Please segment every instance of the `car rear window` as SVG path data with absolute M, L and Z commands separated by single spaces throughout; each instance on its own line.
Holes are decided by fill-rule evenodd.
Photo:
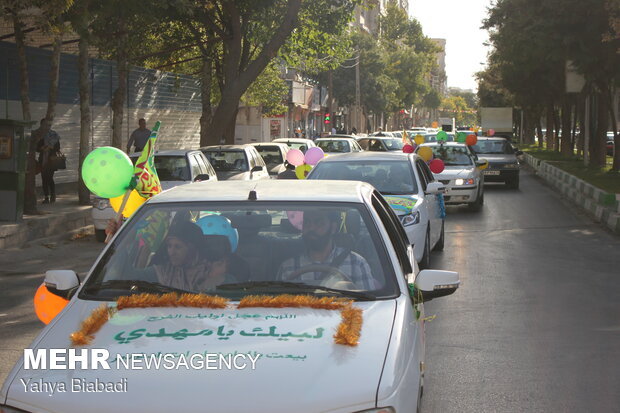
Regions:
M 515 152 L 512 146 L 507 141 L 501 140 L 479 140 L 477 144 L 472 147 L 472 151 L 478 154 L 514 154 Z
M 220 151 L 215 150 L 211 151 L 204 151 L 204 153 L 216 172 L 231 172 L 229 171 L 245 172 L 249 170 L 248 162 L 244 151 L 228 151 L 224 150 Z
M 262 157 L 268 167 L 271 168 L 283 163 L 284 162 L 279 146 L 257 146 L 256 148 L 259 153 Z

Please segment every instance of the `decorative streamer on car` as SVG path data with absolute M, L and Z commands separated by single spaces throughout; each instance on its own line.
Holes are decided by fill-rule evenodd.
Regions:
M 229 300 L 222 297 L 203 294 L 178 294 L 173 292 L 165 294 L 139 294 L 128 296 L 118 297 L 116 307 L 108 307 L 105 303 L 94 310 L 89 317 L 82 322 L 79 330 L 70 335 L 71 342 L 75 346 L 87 345 L 91 343 L 95 335 L 101 328 L 116 312 L 124 309 L 133 308 L 170 307 L 218 308 L 216 309 L 222 309 L 227 307 Z
M 333 310 L 341 310 L 341 321 L 334 336 L 335 342 L 337 344 L 352 346 L 358 346 L 362 323 L 362 310 L 358 308 L 353 307 L 353 301 L 344 299 L 331 297 L 324 297 L 320 298 L 307 295 L 292 295 L 284 294 L 276 296 L 248 296 L 241 299 L 238 308 L 264 307 L 267 308 L 307 308 Z

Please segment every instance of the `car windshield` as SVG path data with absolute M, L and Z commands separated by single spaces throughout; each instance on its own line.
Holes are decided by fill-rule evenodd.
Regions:
M 212 165 L 216 172 L 225 172 L 234 171 L 247 172 L 249 169 L 246 155 L 244 151 L 209 150 L 204 152 L 209 161 Z
M 405 160 L 393 161 L 362 161 L 322 162 L 316 165 L 308 179 L 338 180 L 352 180 L 368 182 L 383 194 L 392 195 L 413 194 L 418 192 L 417 186 L 409 161 Z
M 259 207 L 256 203 L 202 202 L 163 204 L 155 203 L 146 205 L 127 222 L 97 265 L 80 293 L 83 299 L 114 300 L 119 296 L 148 292 L 208 293 L 235 299 L 248 295 L 265 294 L 299 294 L 332 295 L 355 299 L 375 299 L 379 297 L 394 297 L 398 291 L 394 273 L 384 245 L 368 211 L 362 204 L 315 202 L 261 202 Z
M 272 168 L 284 162 L 279 146 L 261 146 L 263 145 L 255 147 L 264 160 L 268 168 Z
M 391 151 L 402 150 L 404 144 L 401 139 L 395 138 L 393 139 L 383 139 L 383 141 L 387 148 L 387 150 Z
M 186 181 L 191 179 L 187 160 L 185 156 L 156 156 L 154 161 L 156 170 L 160 181 Z
M 514 154 L 514 149 L 507 141 L 503 140 L 479 140 L 477 144 L 472 147 L 472 151 L 478 154 Z
M 474 162 L 468 150 L 465 146 L 432 145 L 433 146 L 429 146 L 433 151 L 433 156 L 442 160 L 446 166 L 470 166 L 474 164 Z
M 287 144 L 290 148 L 294 149 L 298 149 L 304 153 L 306 152 L 308 148 L 306 144 L 305 143 L 287 142 Z
M 349 142 L 341 140 L 325 140 L 321 141 L 316 141 L 317 146 L 321 148 L 324 152 L 339 153 L 349 152 L 351 151 L 350 147 Z

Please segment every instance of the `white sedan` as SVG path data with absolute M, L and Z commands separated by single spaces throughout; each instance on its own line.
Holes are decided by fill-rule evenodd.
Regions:
M 355 152 L 359 152 L 363 151 L 358 142 L 354 138 L 334 137 L 326 137 L 324 138 L 320 138 L 315 141 L 316 145 L 321 148 L 326 155 L 338 154 Z
M 430 268 L 431 250 L 444 250 L 444 219 L 445 211 L 441 203 L 440 194 L 443 190 L 443 184 L 436 182 L 426 163 L 416 155 L 399 152 L 377 152 L 367 151 L 358 153 L 345 154 L 334 157 L 328 157 L 320 161 L 309 175 L 307 179 L 334 180 L 352 180 L 368 182 L 374 186 L 386 199 L 398 216 L 405 229 L 409 243 L 413 246 L 415 258 L 422 268 Z
M 460 284 L 457 272 L 418 269 L 406 236 L 392 209 L 378 192 L 367 183 L 271 180 L 207 182 L 176 187 L 148 201 L 128 220 L 103 251 L 81 285 L 73 270 L 47 271 L 45 282 L 52 297 L 59 294 L 71 299 L 62 311 L 44 328 L 8 376 L 0 392 L 0 411 L 14 412 L 105 413 L 132 405 L 145 412 L 299 412 L 414 412 L 421 400 L 424 370 L 424 301 L 454 293 Z
M 455 142 L 433 142 L 422 144 L 415 149 L 417 154 L 422 147 L 429 147 L 432 149 L 434 158 L 440 159 L 444 162 L 445 168 L 441 173 L 434 174 L 439 181 L 446 185 L 446 190 L 444 196 L 445 203 L 455 205 L 462 204 L 466 204 L 469 209 L 473 211 L 481 211 L 484 201 L 484 176 L 480 168 L 488 162 L 484 159 L 478 159 L 468 146 Z

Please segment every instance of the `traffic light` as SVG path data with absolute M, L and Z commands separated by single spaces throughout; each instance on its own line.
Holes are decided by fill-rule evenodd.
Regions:
M 326 124 L 330 124 L 331 122 L 330 117 L 330 113 L 325 113 L 324 118 L 324 123 Z

